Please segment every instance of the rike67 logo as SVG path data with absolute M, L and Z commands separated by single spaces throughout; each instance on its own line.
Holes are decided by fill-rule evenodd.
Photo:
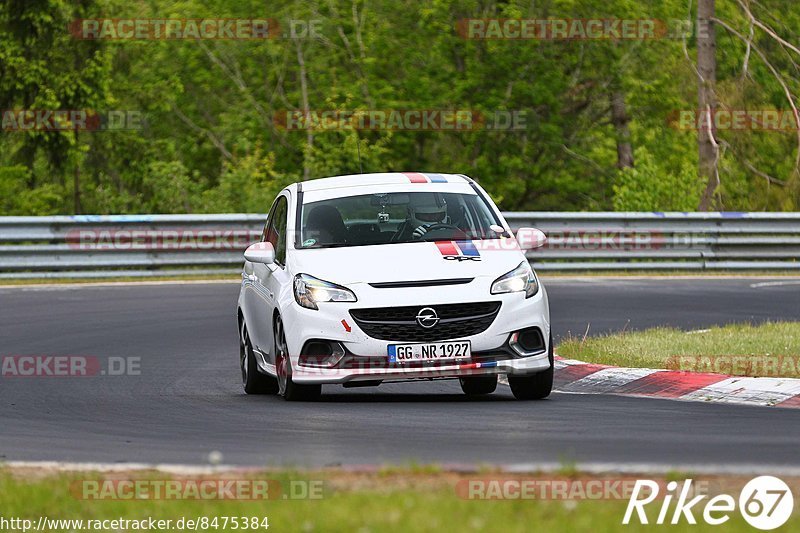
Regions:
M 661 505 L 654 524 L 679 524 L 684 520 L 689 524 L 698 524 L 694 513 L 701 514 L 703 521 L 707 524 L 716 526 L 726 523 L 737 508 L 747 523 L 760 530 L 773 530 L 786 523 L 793 511 L 794 500 L 792 492 L 786 483 L 777 477 L 769 476 L 759 476 L 749 481 L 742 489 L 737 500 L 731 495 L 721 494 L 710 497 L 704 494 L 693 495 L 692 479 L 685 480 L 681 487 L 677 481 L 668 482 L 665 495 L 659 495 L 659 484 L 651 480 L 636 480 L 622 523 L 630 524 L 634 514 L 641 525 L 650 523 L 645 507 L 661 496 Z M 675 505 L 670 517 L 670 510 L 674 499 Z

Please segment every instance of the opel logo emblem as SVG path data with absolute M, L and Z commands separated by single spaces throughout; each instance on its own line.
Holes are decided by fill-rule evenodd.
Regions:
M 419 325 L 424 328 L 429 329 L 433 327 L 438 323 L 440 319 L 434 309 L 427 307 L 422 309 L 418 312 L 416 316 L 416 320 Z

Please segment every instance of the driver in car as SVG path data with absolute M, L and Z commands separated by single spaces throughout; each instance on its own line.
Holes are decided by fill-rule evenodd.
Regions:
M 394 241 L 406 241 L 410 239 L 418 240 L 422 239 L 429 229 L 438 224 L 443 224 L 447 223 L 447 206 L 443 199 L 439 202 L 433 203 L 424 201 L 417 195 L 412 195 L 409 203 L 407 207 L 407 216 L 406 221 L 401 224 L 395 235 Z

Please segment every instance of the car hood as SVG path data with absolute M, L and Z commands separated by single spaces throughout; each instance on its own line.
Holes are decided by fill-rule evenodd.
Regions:
M 481 241 L 459 241 L 427 242 L 295 250 L 292 256 L 292 272 L 305 273 L 326 281 L 346 285 L 362 283 L 375 283 L 434 280 L 473 277 L 497 277 L 515 268 L 525 258 L 514 239 L 494 239 Z

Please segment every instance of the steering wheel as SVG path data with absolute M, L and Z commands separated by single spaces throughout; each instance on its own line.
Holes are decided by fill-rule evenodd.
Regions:
M 450 229 L 458 231 L 463 233 L 463 230 L 457 226 L 452 224 L 444 223 L 436 223 L 427 228 L 426 233 L 421 236 L 420 239 L 423 239 L 426 235 L 432 231 L 442 229 Z

